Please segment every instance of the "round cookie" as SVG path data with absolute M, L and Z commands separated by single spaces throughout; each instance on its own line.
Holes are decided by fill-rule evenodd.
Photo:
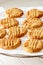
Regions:
M 0 25 L 1 25 L 5 28 L 9 28 L 13 26 L 17 26 L 19 23 L 16 19 L 12 18 L 6 18 L 1 20 L 0 21 Z
M 43 16 L 43 11 L 36 9 L 32 9 L 26 13 L 26 17 L 31 18 L 31 17 L 34 18 L 39 18 Z
M 14 49 L 20 46 L 21 42 L 22 41 L 18 38 L 2 38 L 4 39 L 0 39 L 0 48 L 6 49 L 7 50 Z
M 41 27 L 43 25 L 43 21 L 42 23 L 41 19 L 37 18 L 29 18 L 23 21 L 23 25 L 26 29 L 35 28 Z
M 37 52 L 41 50 L 42 50 L 43 46 L 43 42 L 41 40 L 35 39 L 29 39 L 31 40 L 27 40 L 25 43 L 24 41 L 23 48 L 25 51 L 33 53 L 33 52 Z
M 36 29 L 30 29 L 30 31 L 28 31 L 27 36 L 34 39 L 43 39 L 43 28 L 36 28 L 38 29 L 34 28 Z
M 1 29 L 0 27 L 0 38 L 3 38 L 6 34 L 6 30 L 5 29 Z
M 10 28 L 9 29 L 8 34 L 9 36 L 20 37 L 24 36 L 27 32 L 27 31 L 23 26 L 19 27 L 21 26 L 15 26 Z
M 13 8 L 6 10 L 6 15 L 7 13 L 8 17 L 15 17 L 13 18 L 21 17 L 23 15 L 23 11 L 20 9 L 16 8 Z

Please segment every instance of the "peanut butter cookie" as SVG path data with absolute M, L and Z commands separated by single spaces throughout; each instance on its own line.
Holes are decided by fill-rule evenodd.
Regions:
M 31 18 L 31 17 L 34 18 L 39 18 L 43 16 L 43 11 L 41 11 L 37 9 L 32 9 L 26 13 L 26 17 Z
M 41 50 L 42 50 L 43 44 L 43 42 L 40 40 L 34 39 L 31 39 L 27 40 L 25 43 L 24 41 L 23 49 L 28 52 L 32 52 L 30 53 L 34 52 L 37 52 Z
M 19 27 L 21 26 L 16 26 L 9 28 L 8 35 L 16 37 L 21 37 L 25 35 L 27 31 L 23 26 Z
M 16 8 L 13 8 L 6 10 L 6 14 L 8 14 L 8 17 L 15 17 L 13 18 L 21 17 L 23 15 L 23 11 L 20 9 Z
M 43 28 L 38 28 L 36 29 L 30 29 L 30 31 L 28 31 L 27 36 L 29 37 L 30 35 L 30 38 L 39 39 L 43 39 Z
M 13 18 L 6 18 L 1 20 L 0 21 L 0 25 L 3 25 L 4 28 L 9 28 L 13 26 L 17 26 L 19 24 L 17 20 Z
M 35 28 L 41 27 L 43 25 L 43 21 L 42 23 L 41 19 L 37 18 L 29 18 L 25 20 L 24 19 L 23 25 L 26 29 Z
M 4 39 L 0 39 L 0 48 L 7 49 L 7 50 L 14 49 L 20 46 L 21 42 L 22 41 L 18 38 L 2 38 Z

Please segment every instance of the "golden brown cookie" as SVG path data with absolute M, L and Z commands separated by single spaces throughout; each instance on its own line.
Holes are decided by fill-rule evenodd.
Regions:
M 28 31 L 27 36 L 31 38 L 38 39 L 43 39 L 43 28 L 38 28 L 36 29 L 30 29 L 30 31 Z
M 5 29 L 1 29 L 0 27 L 0 38 L 3 38 L 6 34 L 6 30 Z
M 37 18 L 29 18 L 25 20 L 24 19 L 23 25 L 26 29 L 35 28 L 41 27 L 43 25 L 43 21 L 42 23 L 41 19 Z
M 1 20 L 0 21 L 0 25 L 3 25 L 4 28 L 9 28 L 13 26 L 17 26 L 19 24 L 17 20 L 13 18 L 6 18 Z
M 0 39 L 0 48 L 7 49 L 7 50 L 14 49 L 20 46 L 21 42 L 22 41 L 18 38 L 2 38 L 4 39 Z
M 27 40 L 25 43 L 24 41 L 23 48 L 24 50 L 28 52 L 32 52 L 30 53 L 34 52 L 37 52 L 41 50 L 43 46 L 43 42 L 41 40 L 35 39 L 31 39 Z
M 8 35 L 16 37 L 21 37 L 25 35 L 27 31 L 23 26 L 19 27 L 21 26 L 16 26 L 9 28 Z
M 8 17 L 15 17 L 13 18 L 21 17 L 23 15 L 23 11 L 20 9 L 16 8 L 13 8 L 6 10 L 6 14 L 8 14 Z
M 26 17 L 31 18 L 31 17 L 34 18 L 39 18 L 43 16 L 43 11 L 41 11 L 37 9 L 32 9 L 26 13 Z

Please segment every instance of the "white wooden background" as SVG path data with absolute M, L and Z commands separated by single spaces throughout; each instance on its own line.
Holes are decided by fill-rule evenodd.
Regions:
M 11 57 L 0 55 L 0 65 L 43 65 L 43 59 L 39 58 L 19 58 Z M 0 3 L 0 7 L 8 8 L 13 7 L 22 7 L 35 6 L 43 6 L 43 0 L 8 0 L 8 1 Z

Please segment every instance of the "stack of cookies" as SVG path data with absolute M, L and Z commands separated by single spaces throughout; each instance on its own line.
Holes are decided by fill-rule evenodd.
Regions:
M 43 23 L 41 19 L 40 19 L 43 15 L 43 11 L 41 11 L 37 9 L 33 9 L 27 12 L 26 14 L 26 18 L 23 22 L 21 26 L 19 26 L 19 21 L 15 19 L 20 18 L 24 15 L 22 14 L 24 14 L 22 10 L 17 8 L 12 8 L 10 9 L 9 9 L 5 11 L 7 16 L 8 16 L 8 17 L 1 20 L 0 21 L 0 26 L 2 26 L 2 28 L 0 28 L 0 48 L 7 49 L 7 50 L 10 49 L 15 49 L 21 45 L 21 39 L 20 38 L 27 34 L 27 38 L 29 39 L 25 42 L 24 41 L 23 48 L 24 50 L 30 52 L 37 52 L 43 49 L 43 26 L 42 28 L 43 24 Z
M 2 26 L 2 28 L 0 28 L 0 48 L 7 49 L 7 50 L 10 49 L 14 49 L 20 46 L 21 44 L 21 42 L 20 37 L 24 36 L 27 32 L 27 30 L 23 27 L 25 26 L 19 26 L 19 21 L 14 18 L 18 18 L 22 17 L 23 13 L 24 12 L 20 9 L 16 8 L 12 8 L 10 9 L 9 9 L 5 11 L 7 13 L 5 14 L 9 16 L 8 17 L 1 20 L 0 21 L 0 26 Z
M 14 19 L 17 18 L 18 18 L 22 16 L 23 15 L 23 11 L 21 9 L 15 8 L 13 8 L 11 9 L 6 10 L 6 15 L 7 13 L 8 17 L 1 20 L 0 21 L 0 26 L 2 26 L 2 28 L 0 28 L 0 48 L 7 49 L 14 49 L 18 47 L 19 45 L 20 47 L 21 42 L 20 38 L 16 38 L 20 35 L 21 37 L 22 33 L 24 36 L 24 32 L 27 33 L 24 31 L 27 31 L 22 29 L 21 31 L 21 28 L 18 26 L 19 24 L 18 20 Z M 23 30 L 23 33 L 22 32 Z M 8 35 L 8 36 L 7 37 L 7 35 Z
M 26 20 L 24 20 L 23 24 L 26 29 L 28 30 L 27 34 L 28 40 L 25 42 L 24 43 L 23 47 L 25 51 L 30 52 L 37 52 L 43 49 L 43 40 L 42 42 L 43 38 L 43 27 L 42 29 L 43 23 L 41 19 L 40 19 L 43 15 L 43 11 L 41 11 L 37 9 L 32 9 L 26 13 Z

